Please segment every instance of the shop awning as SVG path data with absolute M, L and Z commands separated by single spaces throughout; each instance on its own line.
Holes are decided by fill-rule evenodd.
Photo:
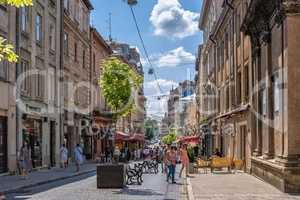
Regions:
M 115 134 L 115 140 L 118 141 L 128 141 L 130 137 L 129 135 L 120 131 L 117 131 Z
M 141 133 L 135 133 L 131 135 L 129 139 L 131 141 L 144 141 L 145 139 L 145 135 Z
M 185 137 L 181 137 L 178 142 L 184 144 L 192 145 L 193 146 L 197 146 L 200 142 L 201 139 L 200 136 L 183 136 Z

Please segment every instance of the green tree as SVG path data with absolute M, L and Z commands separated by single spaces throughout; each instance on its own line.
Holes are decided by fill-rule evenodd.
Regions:
M 166 144 L 170 145 L 177 140 L 177 133 L 175 129 L 170 129 L 169 134 L 163 137 L 162 140 L 163 143 Z
M 111 57 L 106 59 L 103 63 L 102 74 L 99 80 L 99 84 L 103 94 L 108 104 L 117 117 L 118 115 L 125 116 L 129 114 L 134 108 L 135 105 L 133 93 L 141 86 L 143 79 L 133 68 L 119 59 L 115 57 Z
M 0 37 L 0 63 L 2 60 L 6 60 L 10 62 L 17 62 L 18 58 L 18 57 L 14 51 L 13 49 L 14 49 L 13 45 L 9 44 L 4 38 Z M 0 4 L 5 5 L 15 6 L 18 7 L 29 6 L 33 5 L 33 4 L 32 0 L 0 0 Z

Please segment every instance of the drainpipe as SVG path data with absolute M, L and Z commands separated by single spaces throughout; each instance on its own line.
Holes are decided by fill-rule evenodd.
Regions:
M 63 100 L 64 95 L 61 93 L 65 92 L 63 90 L 63 83 L 64 79 L 63 75 L 64 63 L 63 61 L 64 57 L 64 1 L 60 1 L 60 8 L 61 6 L 60 13 L 60 37 L 60 64 L 59 85 L 60 88 L 59 89 L 60 92 L 59 97 L 59 124 L 60 142 L 60 147 L 63 143 L 64 137 L 64 124 L 62 115 L 64 114 L 63 105 L 64 101 Z
M 15 8 L 16 10 L 16 48 L 15 46 L 17 55 L 20 55 L 20 10 L 19 8 Z M 18 162 L 18 158 L 19 144 L 19 133 L 20 135 L 19 126 L 19 119 L 22 120 L 19 116 L 20 116 L 20 112 L 18 108 L 18 104 L 16 100 L 16 116 L 15 114 L 16 120 L 16 162 Z M 15 83 L 16 85 L 16 81 L 19 74 L 19 69 L 20 61 L 16 63 L 15 68 Z M 16 98 L 18 96 L 16 91 Z M 19 90 L 15 90 L 17 91 Z

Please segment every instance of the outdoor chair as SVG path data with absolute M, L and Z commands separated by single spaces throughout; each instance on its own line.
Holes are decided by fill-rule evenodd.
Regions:
M 229 173 L 230 171 L 231 173 L 232 160 L 231 158 L 221 157 L 212 157 L 211 164 L 211 172 L 213 173 L 215 169 L 220 169 L 227 168 Z

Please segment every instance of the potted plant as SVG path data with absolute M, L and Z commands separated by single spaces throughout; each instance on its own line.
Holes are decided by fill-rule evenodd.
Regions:
M 194 148 L 192 147 L 188 147 L 187 151 L 189 159 L 189 164 L 190 162 L 189 167 L 189 173 L 192 173 L 190 174 L 194 173 L 194 164 L 196 159 L 195 157 Z

